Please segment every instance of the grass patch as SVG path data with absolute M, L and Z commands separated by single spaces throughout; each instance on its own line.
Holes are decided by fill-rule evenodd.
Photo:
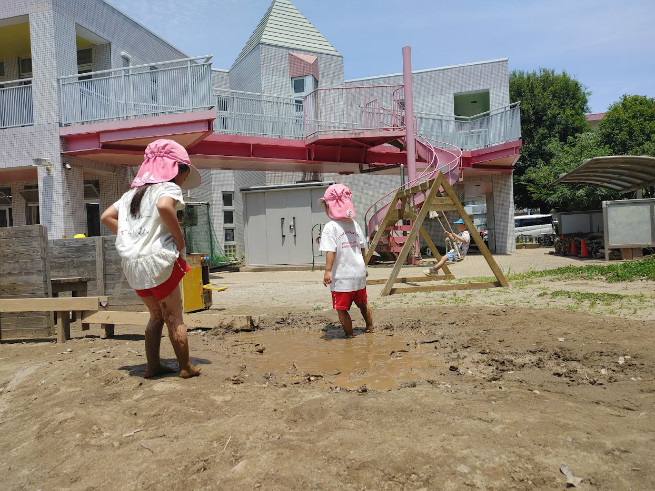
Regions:
M 570 280 L 574 279 L 583 280 L 603 279 L 608 282 L 625 282 L 645 280 L 655 280 L 655 258 L 645 258 L 640 260 L 604 265 L 568 266 L 550 270 L 536 271 L 530 271 L 522 273 L 510 274 L 507 277 L 508 281 L 517 281 L 554 276 L 559 280 Z

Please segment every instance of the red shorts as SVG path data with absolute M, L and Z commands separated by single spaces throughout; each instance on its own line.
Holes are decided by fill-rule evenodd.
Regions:
M 332 291 L 333 309 L 340 310 L 349 310 L 354 300 L 357 307 L 363 307 L 367 302 L 367 295 L 366 288 L 355 291 L 345 292 Z
M 185 275 L 190 269 L 190 268 L 182 257 L 179 257 L 174 264 L 171 275 L 164 283 L 148 289 L 139 289 L 135 290 L 139 297 L 143 297 L 154 296 L 159 301 L 160 301 L 170 295 Z

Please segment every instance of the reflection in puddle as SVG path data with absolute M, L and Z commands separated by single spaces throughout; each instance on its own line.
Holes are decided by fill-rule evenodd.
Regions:
M 381 333 L 359 334 L 353 339 L 333 338 L 328 333 L 307 331 L 264 331 L 246 333 L 240 337 L 240 344 L 253 345 L 253 350 L 247 350 L 248 366 L 258 373 L 270 372 L 274 374 L 293 373 L 309 375 L 317 375 L 317 382 L 331 387 L 336 386 L 348 389 L 355 389 L 364 385 L 371 390 L 388 390 L 396 388 L 405 383 L 427 379 L 430 374 L 434 376 L 434 368 L 442 369 L 445 365 L 436 359 L 438 344 L 417 342 L 398 335 L 391 336 Z M 255 344 L 265 348 L 261 354 L 256 353 Z

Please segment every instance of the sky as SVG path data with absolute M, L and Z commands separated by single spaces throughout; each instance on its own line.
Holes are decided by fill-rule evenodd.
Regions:
M 566 73 L 580 82 L 589 94 L 590 113 L 604 112 L 624 94 L 655 97 L 655 0 L 309 0 L 291 0 L 294 5 L 344 57 L 345 78 L 350 79 L 402 72 L 402 47 L 411 46 L 413 71 L 508 57 L 510 70 L 534 71 L 544 68 Z M 213 68 L 229 69 L 273 0 L 108 0 L 112 5 L 190 56 L 213 55 Z

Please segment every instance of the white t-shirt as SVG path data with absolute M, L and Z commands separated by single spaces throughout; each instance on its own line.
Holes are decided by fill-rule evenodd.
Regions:
M 168 182 L 150 185 L 141 202 L 141 214 L 134 218 L 130 213 L 130 204 L 137 187 L 128 191 L 113 205 L 118 211 L 118 231 L 116 241 L 117 251 L 122 260 L 123 271 L 130 286 L 135 289 L 143 289 L 152 288 L 165 282 L 171 275 L 173 266 L 179 254 L 172 235 L 161 219 L 157 209 L 157 202 L 162 197 L 170 197 L 177 201 L 174 206 L 176 212 L 185 208 L 181 189 L 176 183 Z
M 459 247 L 461 257 L 463 258 L 467 253 L 470 245 L 470 241 L 471 239 L 470 234 L 468 230 L 464 230 L 464 231 L 458 234 L 461 237 L 465 240 L 465 242 L 461 242 L 457 240 L 455 241 Z
M 319 250 L 326 252 L 335 252 L 336 254 L 332 270 L 332 282 L 330 286 L 331 291 L 346 292 L 361 290 L 366 287 L 366 268 L 362 254 L 361 249 L 366 243 L 364 236 L 358 224 L 351 219 L 337 221 L 333 220 L 325 225 L 322 232 Z

